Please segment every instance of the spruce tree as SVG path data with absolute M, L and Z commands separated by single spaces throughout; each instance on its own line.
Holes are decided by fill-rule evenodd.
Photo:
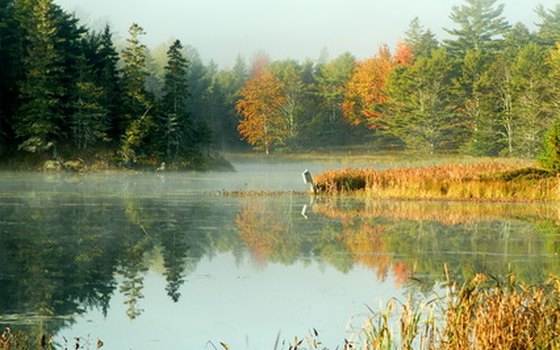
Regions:
M 119 61 L 119 57 L 113 42 L 111 28 L 107 25 L 102 32 L 98 49 L 99 63 L 96 69 L 98 76 L 97 83 L 102 89 L 102 94 L 101 104 L 107 111 L 110 122 L 110 128 L 107 135 L 115 141 L 124 131 L 121 127 L 125 124 L 122 119 L 123 110 L 122 108 L 123 96 L 121 80 L 117 65 Z
M 97 85 L 94 79 L 92 68 L 87 64 L 85 55 L 82 55 L 77 62 L 77 68 L 79 72 L 79 77 L 76 83 L 76 98 L 74 101 L 73 112 L 70 123 L 71 134 L 71 138 L 78 149 L 82 150 L 102 141 L 108 141 L 107 131 L 109 128 L 109 121 L 107 117 L 107 109 L 102 105 L 103 89 Z
M 122 137 L 120 152 L 121 158 L 125 165 L 130 165 L 137 162 L 139 158 L 148 152 L 146 142 L 153 126 L 152 118 L 149 114 L 153 106 L 153 104 L 146 91 L 144 85 L 147 74 L 146 67 L 146 61 L 147 49 L 145 45 L 141 43 L 140 37 L 145 34 L 142 27 L 135 23 L 129 29 L 130 36 L 127 40 L 127 46 L 122 54 L 123 68 L 122 67 L 124 104 L 123 125 L 124 134 Z
M 15 125 L 15 133 L 19 140 L 19 149 L 31 152 L 41 152 L 51 149 L 57 150 L 54 146 L 60 131 L 61 116 L 59 112 L 63 91 L 61 81 L 61 76 L 63 72 L 61 68 L 62 58 L 59 52 L 55 48 L 57 29 L 53 16 L 53 5 L 51 0 L 37 0 L 33 10 L 33 14 L 28 23 L 26 39 L 29 44 L 23 60 L 24 79 L 20 87 L 21 93 L 20 98 L 22 103 L 16 116 Z
M 159 123 L 159 137 L 162 150 L 167 160 L 176 159 L 180 154 L 184 154 L 193 147 L 192 132 L 192 125 L 187 111 L 186 100 L 188 96 L 188 90 L 186 78 L 188 63 L 187 59 L 183 56 L 182 51 L 183 47 L 180 41 L 176 40 L 169 48 L 167 53 L 168 61 L 165 69 L 162 104 L 163 110 L 163 115 Z

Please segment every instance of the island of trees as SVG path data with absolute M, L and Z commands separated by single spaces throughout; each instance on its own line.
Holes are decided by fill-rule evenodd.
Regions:
M 360 60 L 347 52 L 331 60 L 325 54 L 316 60 L 297 61 L 291 59 L 271 61 L 265 53 L 257 54 L 249 65 L 241 56 L 232 68 L 219 69 L 213 62 L 204 64 L 194 49 L 177 40 L 151 50 L 142 42 L 143 28 L 132 23 L 124 48 L 117 50 L 110 27 L 98 32 L 81 25 L 78 19 L 49 0 L 3 0 L 0 5 L 0 157 L 5 161 L 60 159 L 101 159 L 116 165 L 129 167 L 156 166 L 163 162 L 178 168 L 206 167 L 218 150 L 251 148 L 266 153 L 321 149 L 326 147 L 365 144 L 377 150 L 411 149 L 431 153 L 458 153 L 478 155 L 535 158 L 545 150 L 544 161 L 553 164 L 558 161 L 558 124 L 560 105 L 560 5 L 551 10 L 540 6 L 535 9 L 539 19 L 534 32 L 521 23 L 511 24 L 503 15 L 504 6 L 493 0 L 466 0 L 451 10 L 452 27 L 445 29 L 449 37 L 441 42 L 415 18 L 393 51 L 383 45 L 374 56 Z

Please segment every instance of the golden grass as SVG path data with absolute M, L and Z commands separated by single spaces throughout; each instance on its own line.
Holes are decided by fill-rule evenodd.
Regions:
M 560 200 L 560 177 L 552 176 L 541 170 L 506 164 L 492 163 L 483 164 L 458 164 L 419 168 L 408 168 L 381 170 L 347 169 L 326 171 L 317 175 L 315 181 L 318 192 L 330 194 L 361 193 L 368 197 L 383 199 L 430 199 L 453 200 L 508 201 Z
M 552 349 L 560 349 L 560 281 L 552 276 L 544 285 L 528 285 L 516 281 L 514 275 L 510 275 L 505 281 L 500 281 L 487 275 L 479 274 L 459 287 L 452 284 L 448 284 L 448 295 L 425 302 L 417 303 L 410 301 L 403 303 L 391 299 L 382 311 L 372 313 L 358 339 L 354 339 L 354 349 L 417 349 L 464 350 L 517 349 L 521 350 Z

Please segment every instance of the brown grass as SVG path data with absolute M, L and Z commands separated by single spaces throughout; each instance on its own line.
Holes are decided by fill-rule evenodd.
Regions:
M 435 199 L 450 200 L 517 201 L 560 200 L 560 177 L 550 175 L 542 170 L 497 163 L 486 163 L 484 164 L 456 165 L 449 165 L 421 168 L 408 168 L 381 170 L 348 169 L 340 170 L 331 170 L 318 174 L 315 179 L 318 192 L 330 194 L 363 193 L 366 197 L 389 199 Z
M 486 275 L 480 274 L 458 287 L 452 284 L 448 284 L 448 295 L 425 302 L 417 303 L 410 301 L 402 303 L 392 299 L 383 310 L 376 312 L 367 322 L 358 339 L 354 339 L 355 349 L 417 349 L 464 350 L 517 349 L 521 350 L 552 349 L 560 349 L 560 281 L 552 276 L 544 285 L 529 285 L 518 282 L 512 274 L 504 282 Z

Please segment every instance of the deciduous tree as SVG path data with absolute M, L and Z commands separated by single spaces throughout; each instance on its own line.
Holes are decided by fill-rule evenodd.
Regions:
M 264 150 L 267 155 L 275 147 L 284 143 L 288 134 L 285 121 L 283 118 L 282 109 L 286 101 L 286 96 L 283 92 L 283 88 L 281 83 L 274 75 L 271 71 L 267 70 L 248 81 L 240 93 L 241 99 L 236 106 L 237 111 L 241 114 L 243 118 L 239 124 L 238 129 L 243 138 L 256 149 Z
M 386 91 L 385 91 L 387 79 L 391 71 L 393 66 L 388 48 L 383 46 L 376 57 L 370 58 L 358 63 L 348 83 L 342 106 L 344 115 L 348 122 L 353 125 L 358 125 L 363 123 L 372 129 L 375 129 L 386 126 L 382 105 L 387 101 Z

